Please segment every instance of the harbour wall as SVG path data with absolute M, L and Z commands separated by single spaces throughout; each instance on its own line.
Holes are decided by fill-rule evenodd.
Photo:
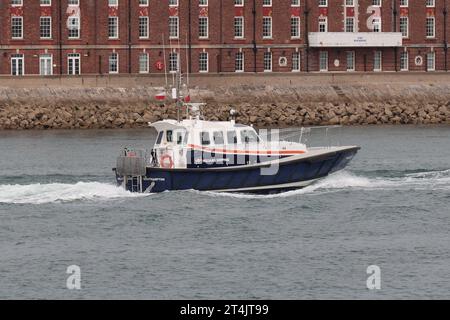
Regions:
M 228 120 L 231 108 L 238 112 L 237 121 L 261 127 L 274 127 L 316 125 L 432 124 L 450 124 L 450 73 L 392 73 L 276 74 L 258 75 L 250 74 L 194 75 L 189 78 L 191 100 L 209 103 L 203 112 L 207 120 Z M 147 123 L 176 116 L 176 108 L 170 104 L 162 106 L 154 98 L 156 94 L 162 91 L 166 83 L 165 77 L 150 75 L 125 75 L 109 76 L 93 75 L 77 77 L 0 77 L 0 130 L 49 129 L 133 128 L 146 126 Z M 173 82 L 170 75 L 167 82 Z

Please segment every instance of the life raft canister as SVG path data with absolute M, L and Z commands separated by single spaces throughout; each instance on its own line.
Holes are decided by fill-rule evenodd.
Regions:
M 160 164 L 162 168 L 172 168 L 174 167 L 174 163 L 172 158 L 171 156 L 166 154 L 167 155 L 163 155 L 160 159 Z

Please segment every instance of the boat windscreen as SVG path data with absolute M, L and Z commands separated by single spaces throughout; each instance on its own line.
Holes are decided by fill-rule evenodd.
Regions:
M 156 143 L 158 145 L 160 145 L 162 141 L 164 133 L 164 131 L 160 131 L 157 138 Z

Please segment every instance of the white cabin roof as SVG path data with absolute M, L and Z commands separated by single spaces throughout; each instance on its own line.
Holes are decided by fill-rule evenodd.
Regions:
M 149 126 L 154 127 L 158 132 L 166 130 L 170 130 L 183 129 L 189 131 L 193 129 L 208 130 L 233 130 L 237 128 L 242 129 L 247 128 L 253 130 L 253 127 L 237 124 L 233 121 L 207 121 L 195 119 L 190 119 L 188 120 L 183 120 L 179 122 L 175 120 L 164 120 L 157 122 L 153 123 L 149 123 Z

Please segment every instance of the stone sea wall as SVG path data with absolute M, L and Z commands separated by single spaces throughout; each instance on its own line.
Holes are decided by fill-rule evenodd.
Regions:
M 437 81 L 389 81 L 354 81 L 329 81 L 314 77 L 309 81 L 299 81 L 299 78 L 271 77 L 252 82 L 250 77 L 245 78 L 212 80 L 192 85 L 191 96 L 193 101 L 203 101 L 209 103 L 204 112 L 206 120 L 228 120 L 231 108 L 238 111 L 237 121 L 261 127 L 277 127 L 311 125 L 336 125 L 417 124 L 450 124 L 450 82 L 445 76 Z M 154 100 L 154 96 L 163 89 L 156 82 L 150 86 L 133 85 L 129 86 L 59 86 L 25 86 L 3 87 L 0 80 L 0 130 L 49 129 L 89 129 L 146 127 L 147 123 L 176 116 L 176 108 L 171 104 L 161 106 Z

